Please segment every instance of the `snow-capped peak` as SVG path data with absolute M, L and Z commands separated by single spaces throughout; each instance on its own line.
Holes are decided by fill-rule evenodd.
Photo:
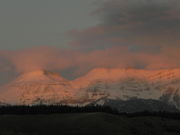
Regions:
M 66 79 L 65 79 L 58 74 L 57 73 L 51 72 L 44 70 L 39 70 L 35 71 L 29 72 L 24 73 L 17 78 L 14 82 L 15 83 L 22 83 L 29 82 L 27 83 L 31 82 L 35 82 L 48 83 L 53 82 L 66 81 Z
M 28 72 L 21 75 L 15 80 L 6 86 L 1 92 L 0 97 L 1 101 L 9 103 L 26 104 L 33 104 L 42 101 L 49 103 L 62 102 L 71 98 L 74 93 L 73 89 L 69 81 L 60 76 L 59 74 L 43 70 L 37 70 L 39 71 Z
M 31 72 L 24 73 L 15 80 L 8 85 L 0 94 L 0 101 L 7 103 L 13 103 L 32 104 L 41 102 L 46 103 L 52 104 L 57 103 L 65 103 L 69 104 L 78 103 L 89 103 L 103 98 L 114 99 L 128 100 L 134 97 L 144 99 L 148 99 L 161 100 L 176 105 L 180 110 L 180 69 L 152 70 L 126 69 L 117 69 L 119 68 L 112 69 L 102 68 L 98 68 L 91 71 L 85 75 L 74 80 L 70 81 L 65 79 L 58 74 L 44 70 L 39 70 Z
M 97 68 L 90 71 L 90 72 L 83 76 L 78 78 L 72 82 L 78 87 L 85 87 L 91 83 L 93 81 L 103 80 L 110 81 L 116 81 L 120 79 L 133 78 L 145 79 L 146 80 L 149 82 L 158 81 L 162 81 L 162 82 L 170 80 L 170 81 L 176 79 L 176 78 L 180 78 L 180 69 L 170 69 L 154 70 L 150 70 L 126 68 L 123 69 L 115 68 L 110 69 L 106 68 Z

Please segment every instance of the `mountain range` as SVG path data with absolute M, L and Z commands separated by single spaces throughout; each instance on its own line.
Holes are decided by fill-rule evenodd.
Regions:
M 133 112 L 146 110 L 159 111 L 173 111 L 180 110 L 180 69 L 147 70 L 133 69 L 116 69 L 98 68 L 91 71 L 85 75 L 74 80 L 68 80 L 62 77 L 57 73 L 41 70 L 31 72 L 23 73 L 13 81 L 6 85 L 0 88 L 0 102 L 3 106 L 3 104 L 27 105 L 42 104 L 58 104 L 79 105 L 98 104 L 111 106 L 121 111 Z

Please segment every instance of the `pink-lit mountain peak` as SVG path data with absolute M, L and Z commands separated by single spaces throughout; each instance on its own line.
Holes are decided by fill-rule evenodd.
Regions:
M 121 68 L 123 69 L 119 68 L 96 68 L 90 71 L 90 72 L 86 74 L 86 76 L 103 77 L 111 77 L 115 76 L 113 77 L 120 76 L 134 76 L 138 77 L 138 76 L 140 77 L 147 76 L 155 74 L 163 75 L 174 74 L 175 76 L 179 76 L 180 74 L 180 69 L 168 69 L 152 70 L 142 69 L 126 68 Z
M 172 78 L 176 78 L 180 77 L 180 69 L 171 69 L 153 70 L 140 69 L 126 68 L 122 68 L 124 69 L 118 68 L 95 68 L 87 73 L 87 74 L 72 81 L 73 82 L 75 82 L 81 80 L 88 80 L 88 81 L 100 79 L 109 80 L 114 80 L 122 78 L 132 77 L 141 78 L 147 78 L 148 80 L 157 79 L 164 79 L 164 80 Z M 15 80 L 16 82 L 33 81 L 43 81 L 47 80 L 60 81 L 68 81 L 57 73 L 45 70 L 35 70 L 37 71 L 26 72 L 22 74 Z
M 0 94 L 0 101 L 11 103 L 33 104 L 39 102 L 39 100 L 49 104 L 58 103 L 84 103 L 100 99 L 100 98 L 105 97 L 116 99 L 116 98 L 126 100 L 130 98 L 135 96 L 138 98 L 153 99 L 158 100 L 162 96 L 168 92 L 171 94 L 167 94 L 171 96 L 179 97 L 180 93 L 180 69 L 158 70 L 150 70 L 128 69 L 120 69 L 116 68 L 114 69 L 100 68 L 96 68 L 91 71 L 85 75 L 74 80 L 69 81 L 60 76 L 59 74 L 43 70 L 39 70 L 31 72 L 24 73 L 12 82 L 7 85 Z M 180 101 L 178 99 L 178 104 Z M 170 102 L 174 102 L 173 100 Z
M 72 88 L 68 80 L 65 79 L 58 74 L 53 72 L 51 72 L 44 70 L 35 70 L 37 71 L 27 72 L 22 74 L 16 79 L 3 88 L 1 92 L 0 97 L 1 101 L 9 103 L 22 104 L 33 104 L 40 101 L 38 99 L 51 103 L 52 102 L 59 102 L 63 101 L 72 97 L 73 93 Z
M 90 71 L 90 72 L 83 76 L 73 81 L 73 83 L 78 85 L 82 87 L 86 86 L 91 82 L 95 80 L 101 80 L 112 81 L 116 81 L 121 79 L 130 78 L 143 79 L 149 82 L 157 81 L 161 81 L 164 82 L 179 78 L 180 78 L 180 69 L 170 69 L 152 70 L 141 69 L 125 68 L 122 69 L 118 68 L 110 68 L 112 69 L 104 68 L 97 68 Z
M 44 70 L 35 70 L 37 71 L 33 71 L 24 73 L 17 78 L 14 83 L 29 82 L 46 82 L 44 83 L 48 82 L 52 82 L 50 81 L 54 82 L 65 81 L 67 80 L 62 77 L 57 73 L 52 72 Z

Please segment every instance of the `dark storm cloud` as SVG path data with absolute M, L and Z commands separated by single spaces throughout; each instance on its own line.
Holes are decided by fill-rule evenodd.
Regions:
M 168 47 L 180 47 L 180 1 L 178 0 L 109 0 L 102 3 L 101 6 L 92 14 L 99 16 L 101 23 L 95 27 L 92 27 L 88 29 L 82 30 L 76 30 L 69 32 L 75 39 L 70 43 L 76 46 L 81 49 L 85 49 L 89 50 L 96 49 L 107 48 L 113 46 L 128 46 L 130 50 L 135 51 L 139 51 L 158 52 L 161 48 Z

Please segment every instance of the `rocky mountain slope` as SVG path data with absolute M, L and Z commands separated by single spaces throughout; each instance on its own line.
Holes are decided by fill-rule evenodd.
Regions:
M 180 108 L 180 69 L 164 70 L 146 70 L 126 69 L 95 69 L 83 77 L 79 78 L 78 79 L 74 81 L 74 86 L 81 88 L 81 89 L 84 93 L 88 93 L 88 97 L 90 98 L 103 99 L 122 100 L 126 101 L 132 99 L 132 98 L 141 99 L 146 99 L 159 100 L 168 104 L 170 104 L 176 106 L 179 110 Z M 106 101 L 101 101 L 101 103 L 102 103 Z
M 180 109 L 180 69 L 160 70 L 148 70 L 126 69 L 113 69 L 99 68 L 91 71 L 85 75 L 76 79 L 72 81 L 67 80 L 55 73 L 50 72 L 42 70 L 26 73 L 22 74 L 15 80 L 1 89 L 0 96 L 0 101 L 4 103 L 17 104 L 77 104 L 81 105 L 93 103 L 102 104 L 110 104 L 109 101 L 128 101 L 132 99 L 143 101 L 151 101 L 152 104 L 157 101 L 165 104 L 174 106 L 178 109 Z
M 47 103 L 49 104 L 66 102 L 68 100 L 72 99 L 74 96 L 74 92 L 72 87 L 68 80 L 65 79 L 58 75 L 58 74 L 46 71 L 40 70 L 39 71 L 31 72 L 20 75 L 18 78 L 6 86 L 4 88 L 1 93 L 0 97 L 1 101 L 16 104 L 36 104 Z

